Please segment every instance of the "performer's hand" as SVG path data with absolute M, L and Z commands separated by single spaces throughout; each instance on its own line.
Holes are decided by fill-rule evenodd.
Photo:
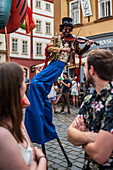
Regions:
M 61 51 L 69 53 L 70 52 L 70 48 L 60 48 L 62 49 L 59 51 L 63 52 Z
M 93 40 L 89 40 L 87 44 L 89 46 L 95 43 L 94 42 Z

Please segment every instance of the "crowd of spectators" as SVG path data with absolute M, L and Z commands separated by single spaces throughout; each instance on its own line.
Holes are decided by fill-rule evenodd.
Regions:
M 67 107 L 67 111 L 70 115 L 70 106 L 73 109 L 79 108 L 83 101 L 85 96 L 90 93 L 93 93 L 94 89 L 92 85 L 90 84 L 86 84 L 85 78 L 83 82 L 78 82 L 77 84 L 77 76 L 73 77 L 72 78 L 70 74 L 68 78 L 68 74 L 65 72 L 64 71 L 63 76 L 60 76 L 54 83 L 51 90 L 50 94 L 48 95 L 49 99 L 53 106 L 53 110 L 55 114 L 59 112 L 56 111 L 56 105 L 62 104 L 61 105 L 61 110 L 60 112 L 61 114 L 64 113 L 65 104 Z

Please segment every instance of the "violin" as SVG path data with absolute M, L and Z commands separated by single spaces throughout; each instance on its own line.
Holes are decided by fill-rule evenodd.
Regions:
M 72 43 L 77 42 L 83 44 L 87 42 L 88 40 L 89 42 L 89 39 L 85 37 L 80 36 L 78 37 L 79 36 L 75 37 L 74 36 L 70 34 L 70 36 L 68 37 L 63 38 L 66 40 L 64 41 L 70 42 L 74 42 Z M 94 41 L 94 43 L 96 46 L 100 45 L 100 44 Z

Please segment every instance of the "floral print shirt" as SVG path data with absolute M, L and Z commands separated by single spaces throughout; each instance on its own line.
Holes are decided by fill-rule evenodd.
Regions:
M 111 82 L 106 85 L 100 93 L 102 94 L 100 95 L 98 95 L 95 90 L 94 93 L 89 95 L 85 97 L 84 101 L 81 106 L 78 116 L 83 115 L 85 120 L 85 123 L 87 127 L 90 132 L 96 132 L 98 133 L 100 129 L 113 133 L 113 82 Z M 111 155 L 108 161 L 102 165 L 101 165 L 96 162 L 90 157 L 85 152 L 85 157 L 84 168 L 82 169 L 93 170 L 109 170 L 113 169 L 113 152 Z

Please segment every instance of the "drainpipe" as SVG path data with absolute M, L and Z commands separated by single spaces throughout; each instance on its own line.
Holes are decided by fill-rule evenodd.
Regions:
M 30 58 L 33 59 L 33 29 L 30 34 Z M 30 0 L 31 11 L 32 10 L 33 10 L 32 0 Z

